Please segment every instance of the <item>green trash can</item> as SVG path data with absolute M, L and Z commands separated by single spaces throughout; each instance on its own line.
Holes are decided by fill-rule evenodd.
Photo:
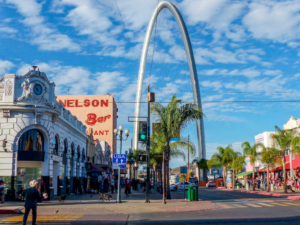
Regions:
M 196 185 L 189 185 L 188 187 L 188 191 L 187 196 L 189 201 L 198 201 L 198 186 Z

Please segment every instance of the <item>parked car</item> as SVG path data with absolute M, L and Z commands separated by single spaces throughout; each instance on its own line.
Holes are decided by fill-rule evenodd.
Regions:
M 195 185 L 190 183 L 191 182 L 185 182 L 185 183 L 182 181 L 179 182 L 170 186 L 170 190 L 172 191 L 181 190 L 185 190 L 183 189 L 187 190 L 189 185 Z
M 208 181 L 206 185 L 207 188 L 212 187 L 210 188 L 215 188 L 216 186 L 214 182 L 212 181 Z

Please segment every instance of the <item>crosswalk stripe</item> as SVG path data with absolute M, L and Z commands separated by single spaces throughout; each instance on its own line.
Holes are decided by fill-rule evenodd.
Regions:
M 249 203 L 245 204 L 252 207 L 262 207 L 262 206 Z
M 248 207 L 243 205 L 237 204 L 231 204 L 231 206 L 234 206 L 236 208 L 245 208 Z
M 286 202 L 282 202 L 282 203 L 290 205 L 299 205 L 300 203 L 296 203 Z
M 220 203 L 217 204 L 224 208 L 235 208 L 231 206 L 226 204 Z
M 269 207 L 274 207 L 274 205 L 272 205 L 264 203 L 257 203 L 257 204 Z
M 282 203 L 273 202 L 272 204 L 278 205 L 281 206 L 289 206 L 289 205 Z
M 78 219 L 84 215 L 81 214 L 77 214 L 79 215 L 38 215 L 36 220 L 39 221 L 73 221 Z M 2 220 L 2 222 L 18 222 L 23 220 L 23 216 L 15 216 L 17 217 L 13 217 Z M 28 221 L 31 221 L 31 217 L 28 217 Z

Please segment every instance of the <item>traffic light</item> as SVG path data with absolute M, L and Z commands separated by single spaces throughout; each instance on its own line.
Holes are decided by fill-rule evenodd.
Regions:
M 148 130 L 147 122 L 139 122 L 139 138 L 138 136 L 139 141 L 146 141 L 147 139 L 147 135 L 148 137 L 147 132 L 148 134 L 147 130 Z

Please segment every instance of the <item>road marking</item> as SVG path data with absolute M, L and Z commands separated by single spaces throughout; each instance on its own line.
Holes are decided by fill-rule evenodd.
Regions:
M 231 204 L 231 206 L 234 206 L 236 208 L 245 208 L 248 207 L 243 205 L 237 204 Z
M 217 204 L 224 208 L 235 208 L 231 206 L 226 204 L 220 203 Z
M 246 205 L 253 207 L 263 207 L 261 206 L 249 203 L 246 203 Z
M 300 203 L 296 203 L 286 202 L 282 202 L 282 203 L 290 205 L 298 205 L 298 207 Z
M 65 220 L 69 221 L 73 221 L 78 219 L 82 217 L 84 215 L 80 214 L 78 215 L 38 215 L 36 221 L 65 221 Z M 1 222 L 22 222 L 23 220 L 23 216 L 15 216 L 17 217 L 13 217 L 2 220 Z M 28 218 L 28 221 L 32 221 L 32 217 L 30 215 Z
M 281 206 L 289 206 L 289 205 L 282 203 L 273 202 L 272 204 L 278 205 Z
M 274 207 L 274 205 L 272 205 L 264 203 L 257 203 L 257 204 L 269 207 Z

